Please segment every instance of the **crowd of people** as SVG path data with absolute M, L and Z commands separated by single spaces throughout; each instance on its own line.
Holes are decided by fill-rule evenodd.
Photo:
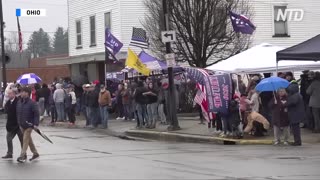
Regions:
M 301 135 L 300 128 L 308 128 L 314 133 L 320 133 L 319 129 L 320 121 L 320 72 L 304 71 L 299 82 L 294 78 L 293 73 L 289 72 L 285 73 L 278 73 L 278 77 L 285 79 L 290 83 L 289 87 L 285 89 L 280 89 L 276 92 L 260 92 L 256 91 L 255 87 L 262 79 L 261 75 L 252 75 L 247 87 L 239 77 L 238 84 L 239 93 L 235 93 L 231 102 L 235 102 L 235 108 L 233 108 L 231 103 L 229 109 L 229 114 L 226 115 L 216 114 L 215 119 L 216 130 L 222 136 L 227 136 L 233 134 L 239 130 L 256 136 L 262 136 L 268 134 L 268 129 L 273 129 L 274 137 L 274 144 L 278 145 L 282 143 L 288 146 L 289 142 L 290 131 L 292 132 L 294 139 L 294 143 L 291 145 L 300 146 L 301 144 Z M 264 78 L 268 78 L 272 74 L 264 74 Z M 242 120 L 243 127 L 238 126 Z M 237 110 L 239 106 L 240 114 Z M 285 137 L 281 140 L 281 136 Z
M 45 113 L 51 117 L 52 126 L 57 122 L 69 122 L 70 127 L 75 124 L 76 116 L 82 113 L 86 119 L 86 128 L 108 128 L 109 113 L 116 109 L 117 120 L 132 121 L 137 121 L 137 128 L 156 128 L 158 122 L 163 125 L 168 124 L 167 119 L 169 104 L 168 82 L 158 79 L 148 79 L 133 81 L 126 81 L 119 83 L 116 90 L 112 90 L 98 81 L 78 87 L 70 83 L 64 82 L 40 85 L 36 84 L 29 87 L 22 87 L 18 84 L 10 83 L 4 93 L 3 100 L 3 106 L 7 115 L 7 138 L 8 152 L 3 158 L 12 158 L 12 139 L 17 135 L 21 143 L 22 149 L 18 162 L 26 162 L 26 151 L 29 146 L 34 156 L 30 160 L 40 157 L 30 135 L 44 118 Z M 230 101 L 227 114 L 213 113 L 210 117 L 209 128 L 214 128 L 223 137 L 228 136 L 241 137 L 245 132 L 257 136 L 267 135 L 269 129 L 273 129 L 275 145 L 283 144 L 288 145 L 291 131 L 294 139 L 293 146 L 302 146 L 300 128 L 308 128 L 314 133 L 320 133 L 320 72 L 303 71 L 300 81 L 296 80 L 291 72 L 283 73 L 278 73 L 278 77 L 285 79 L 291 84 L 285 89 L 280 89 L 276 92 L 256 92 L 256 85 L 263 79 L 261 75 L 252 75 L 246 87 L 240 77 L 237 82 L 233 82 L 233 96 Z M 264 74 L 264 78 L 268 78 L 272 74 Z M 176 95 L 177 107 L 178 110 L 179 99 Z M 175 88 L 177 95 L 179 89 Z

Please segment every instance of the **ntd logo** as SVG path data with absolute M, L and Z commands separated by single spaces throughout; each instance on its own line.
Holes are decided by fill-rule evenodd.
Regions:
M 304 14 L 304 10 L 300 9 L 288 9 L 282 10 L 284 9 L 278 9 L 276 20 L 277 21 L 302 21 Z

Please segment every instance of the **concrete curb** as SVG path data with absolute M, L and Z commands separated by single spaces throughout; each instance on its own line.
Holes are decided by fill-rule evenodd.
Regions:
M 274 141 L 270 140 L 248 140 L 240 139 L 224 138 L 208 136 L 194 135 L 177 133 L 173 132 L 161 132 L 142 130 L 130 130 L 125 132 L 127 135 L 135 137 L 141 137 L 146 139 L 150 139 L 168 141 L 188 142 L 205 143 L 221 144 L 230 145 L 236 145 L 234 144 L 243 145 L 272 145 Z

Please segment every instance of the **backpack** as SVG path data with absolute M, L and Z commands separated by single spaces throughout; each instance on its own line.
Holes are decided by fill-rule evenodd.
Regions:
M 71 107 L 72 99 L 72 97 L 68 94 L 67 93 L 64 89 L 64 104 L 65 108 L 67 108 Z

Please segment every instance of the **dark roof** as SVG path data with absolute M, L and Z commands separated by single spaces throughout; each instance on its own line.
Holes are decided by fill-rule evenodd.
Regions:
M 308 61 L 316 61 L 320 60 L 320 35 L 318 35 L 314 37 L 301 43 L 288 48 L 277 52 L 277 61 L 284 60 L 289 60 Z

